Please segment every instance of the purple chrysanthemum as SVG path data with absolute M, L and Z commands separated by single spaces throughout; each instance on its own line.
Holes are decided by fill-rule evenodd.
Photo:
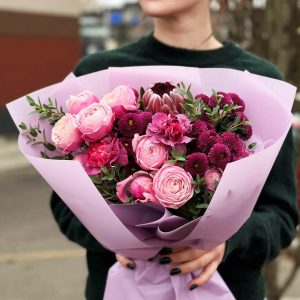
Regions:
M 144 127 L 144 131 L 145 131 L 149 123 L 151 123 L 152 119 L 152 115 L 153 116 L 151 112 L 142 112 L 138 115 L 141 117 Z
M 245 108 L 245 103 L 237 94 L 233 93 L 228 93 L 227 95 L 231 98 L 234 105 L 240 106 L 240 108 L 236 110 L 238 111 L 243 112 L 244 112 Z
M 238 132 L 237 132 L 240 137 L 244 140 L 246 140 L 250 139 L 253 133 L 252 126 L 250 125 L 244 125 L 239 128 Z M 245 122 L 249 121 L 249 120 L 246 115 L 242 112 L 236 112 L 236 116 L 238 116 L 240 117 L 240 121 Z
M 199 120 L 195 121 L 192 125 L 192 133 L 191 131 L 192 136 L 197 137 L 204 131 L 208 130 L 208 127 L 206 122 Z
M 135 133 L 142 134 L 144 129 L 142 118 L 136 113 L 125 113 L 127 114 L 122 115 L 118 123 L 120 133 L 125 136 L 128 137 L 133 137 Z
M 207 130 L 203 132 L 198 136 L 197 146 L 200 151 L 204 153 L 208 153 L 213 145 L 217 143 L 222 143 L 222 139 L 221 138 L 215 130 Z
M 216 107 L 218 104 L 221 108 L 224 107 L 226 105 L 232 105 L 233 103 L 231 98 L 228 94 L 221 92 L 217 92 L 217 96 L 213 95 L 209 98 L 209 104 L 207 104 L 211 107 Z
M 193 176 L 198 176 L 196 175 L 204 176 L 204 174 L 208 168 L 208 166 L 209 164 L 207 155 L 203 153 L 196 152 L 187 156 L 185 166 L 185 170 L 191 174 Z
M 241 139 L 234 133 L 230 132 L 225 132 L 221 134 L 221 139 L 222 137 L 223 142 L 230 150 L 232 154 L 233 155 L 234 155 L 241 151 L 242 148 L 243 150 L 243 143 Z
M 231 153 L 229 149 L 226 145 L 220 143 L 216 143 L 211 149 L 209 153 L 209 160 L 212 166 L 217 167 L 215 168 L 225 169 L 225 166 L 230 162 L 231 158 Z
M 207 105 L 209 105 L 209 97 L 207 95 L 203 94 L 199 94 L 195 96 L 195 99 L 200 100 L 206 104 Z

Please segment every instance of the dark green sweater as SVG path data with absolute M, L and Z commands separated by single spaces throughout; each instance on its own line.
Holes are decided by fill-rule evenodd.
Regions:
M 290 131 L 269 176 L 253 212 L 251 216 L 243 226 L 227 243 L 227 248 L 223 263 L 219 267 L 219 271 L 233 293 L 238 300 L 260 300 L 264 298 L 264 285 L 261 273 L 262 266 L 277 256 L 282 248 L 287 247 L 293 238 L 298 218 L 296 206 L 295 175 L 295 155 L 292 135 Z M 93 54 L 82 59 L 75 69 L 75 74 L 79 76 L 114 66 L 162 65 L 176 65 L 198 67 L 221 67 L 242 70 L 247 70 L 253 73 L 274 78 L 281 79 L 279 71 L 269 62 L 250 53 L 243 51 L 231 42 L 224 44 L 224 47 L 215 50 L 199 51 L 180 49 L 162 44 L 151 35 L 123 47 L 110 51 Z M 71 240 L 81 245 L 87 249 L 87 257 L 89 272 L 86 294 L 88 300 L 101 300 L 103 291 L 107 269 L 114 261 L 114 257 L 97 242 L 59 198 L 54 193 L 51 200 L 51 206 L 55 218 L 62 232 Z

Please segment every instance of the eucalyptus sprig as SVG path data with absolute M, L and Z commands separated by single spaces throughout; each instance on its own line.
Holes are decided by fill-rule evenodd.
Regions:
M 41 130 L 40 125 L 41 124 L 39 124 L 35 126 L 29 125 L 30 126 L 26 125 L 23 121 L 20 125 L 19 123 L 19 129 L 20 127 L 23 131 L 22 135 L 23 134 L 27 139 L 27 144 L 30 144 L 34 146 L 39 145 L 43 145 L 43 147 L 47 150 L 52 152 L 56 150 L 56 146 L 51 143 L 47 141 L 46 137 L 45 130 Z M 49 158 L 48 154 L 44 151 L 42 151 L 40 155 L 44 158 Z
M 187 116 L 191 121 L 194 121 L 200 119 L 201 115 L 203 114 L 204 108 L 203 103 L 199 100 L 194 98 L 190 90 L 191 86 L 190 84 L 187 89 L 185 85 L 182 81 L 177 85 L 178 86 L 175 90 L 178 94 L 182 95 L 184 99 L 184 101 L 181 105 L 183 109 L 184 109 Z
M 49 119 L 49 125 L 53 125 L 62 118 L 65 114 L 62 108 L 63 107 L 58 107 L 58 104 L 56 98 L 54 101 L 50 98 L 48 98 L 48 103 L 46 104 L 42 104 L 40 99 L 39 97 L 37 103 L 31 96 L 27 96 L 26 99 L 30 106 L 34 108 L 34 111 L 39 114 L 40 119 Z

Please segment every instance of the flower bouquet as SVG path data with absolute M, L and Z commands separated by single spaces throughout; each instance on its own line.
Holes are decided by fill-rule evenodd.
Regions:
M 23 97 L 7 105 L 16 124 L 22 129 L 19 141 L 20 149 L 29 160 L 99 242 L 114 252 L 136 259 L 137 269 L 132 272 L 115 265 L 109 273 L 105 299 L 115 299 L 121 296 L 130 299 L 196 299 L 201 296 L 207 299 L 234 299 L 218 273 L 201 288 L 191 294 L 185 286 L 195 274 L 170 278 L 167 268 L 147 259 L 153 257 L 165 246 L 173 247 L 188 246 L 207 248 L 213 247 L 227 240 L 237 231 L 250 215 L 291 124 L 291 107 L 295 92 L 295 88 L 283 82 L 243 72 L 225 69 L 203 69 L 159 66 L 151 67 L 114 68 L 77 78 L 71 75 L 63 82 L 36 92 L 27 97 L 28 105 Z M 39 114 L 28 116 L 32 109 Z M 275 122 L 280 117 L 281 123 Z

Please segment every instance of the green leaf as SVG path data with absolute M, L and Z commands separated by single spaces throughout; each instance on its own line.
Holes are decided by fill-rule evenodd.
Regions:
M 200 203 L 196 205 L 196 208 L 201 209 L 205 209 L 209 206 L 208 205 L 207 203 Z
M 56 149 L 56 147 L 52 144 L 48 142 L 44 142 L 43 144 L 46 149 L 50 151 L 55 151 Z
M 255 142 L 251 143 L 248 147 L 248 149 L 252 150 L 252 149 L 256 147 L 257 143 Z
M 27 128 L 27 126 L 24 122 L 20 122 L 22 123 L 18 125 L 19 127 L 20 128 L 24 130 L 28 129 Z

